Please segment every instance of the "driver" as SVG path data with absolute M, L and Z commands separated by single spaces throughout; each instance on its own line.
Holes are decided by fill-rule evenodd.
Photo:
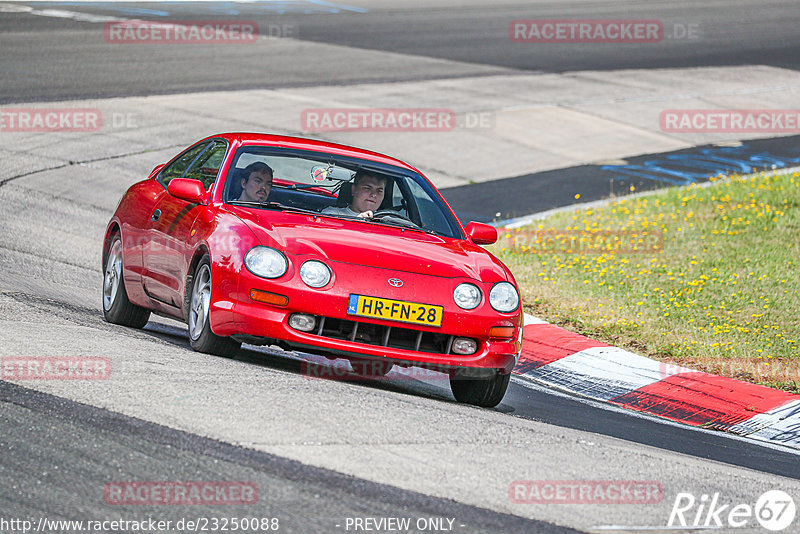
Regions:
M 254 162 L 243 169 L 241 182 L 242 192 L 237 200 L 251 202 L 266 202 L 271 190 L 273 179 L 273 169 L 265 163 L 261 162 Z
M 387 180 L 386 177 L 375 176 L 366 171 L 360 170 L 355 175 L 353 183 L 350 185 L 352 193 L 352 201 L 348 207 L 337 207 L 333 206 L 324 208 L 321 213 L 325 214 L 334 215 L 363 218 L 372 218 L 374 213 L 381 204 L 384 198 Z

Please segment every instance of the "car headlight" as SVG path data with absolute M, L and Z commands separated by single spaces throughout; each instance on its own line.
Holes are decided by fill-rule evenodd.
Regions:
M 463 309 L 467 309 L 468 310 L 473 309 L 479 305 L 481 300 L 481 293 L 478 287 L 472 284 L 466 283 L 461 283 L 455 288 L 453 296 L 456 304 Z
M 517 309 L 519 305 L 519 296 L 517 290 L 511 283 L 505 282 L 499 282 L 492 287 L 489 296 L 489 301 L 492 307 L 497 311 L 505 313 L 511 312 Z
M 300 277 L 309 287 L 318 288 L 325 286 L 331 280 L 331 272 L 327 265 L 319 261 L 313 260 L 304 262 L 300 269 Z
M 260 277 L 271 279 L 280 277 L 285 274 L 288 268 L 288 264 L 287 260 L 283 254 L 277 250 L 269 247 L 261 246 L 256 246 L 249 250 L 245 256 L 245 265 L 250 272 Z

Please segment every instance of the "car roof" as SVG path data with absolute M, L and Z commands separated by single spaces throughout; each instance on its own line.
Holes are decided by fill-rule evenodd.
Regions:
M 237 132 L 230 132 L 210 136 L 206 139 L 223 138 L 230 142 L 238 142 L 245 146 L 271 146 L 313 151 L 329 152 L 339 155 L 365 159 L 380 163 L 397 166 L 419 173 L 417 169 L 398 159 L 379 153 L 355 147 L 318 140 L 298 137 L 259 133 Z

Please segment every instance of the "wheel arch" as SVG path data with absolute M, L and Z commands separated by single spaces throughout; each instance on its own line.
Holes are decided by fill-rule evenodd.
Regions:
M 192 284 L 195 271 L 202 258 L 207 255 L 211 257 L 210 249 L 206 243 L 201 243 L 195 250 L 189 263 L 185 280 L 184 289 L 184 294 L 182 310 L 184 316 L 184 320 L 188 320 L 188 314 L 191 297 Z
M 209 320 L 212 333 L 222 336 L 229 336 L 237 333 L 235 317 L 235 304 L 241 297 L 239 289 L 240 278 L 239 274 L 244 268 L 244 257 L 247 250 L 261 244 L 255 233 L 238 217 L 223 210 L 219 215 L 198 238 L 188 262 L 184 288 L 182 311 L 185 320 L 188 324 L 193 276 L 198 264 L 204 255 L 208 255 L 212 276 L 212 295 L 209 313 Z
M 112 221 L 114 222 L 110 223 L 106 231 L 103 243 L 101 262 L 101 270 L 104 270 L 106 266 L 106 262 L 108 257 L 108 253 L 112 239 L 117 234 L 121 235 L 121 229 L 117 221 Z

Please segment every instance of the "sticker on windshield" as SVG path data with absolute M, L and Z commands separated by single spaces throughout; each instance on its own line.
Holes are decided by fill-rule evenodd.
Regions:
M 327 179 L 327 175 L 328 173 L 326 168 L 321 166 L 315 166 L 312 170 L 312 177 L 314 181 L 319 182 L 323 181 Z

